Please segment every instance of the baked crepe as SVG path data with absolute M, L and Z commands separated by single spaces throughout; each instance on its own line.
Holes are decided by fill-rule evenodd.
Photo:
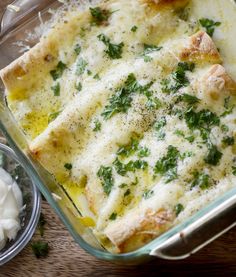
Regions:
M 198 30 L 199 26 L 190 26 L 189 22 L 180 18 L 179 13 L 190 1 L 181 0 L 135 0 L 131 1 L 116 0 L 102 2 L 99 7 L 105 18 L 97 22 L 88 7 L 80 11 L 71 8 L 63 15 L 64 19 L 56 23 L 40 40 L 38 44 L 0 72 L 1 77 L 5 85 L 8 104 L 14 116 L 26 135 L 31 153 L 57 180 L 66 190 L 84 217 L 89 218 L 94 233 L 104 246 L 114 252 L 126 252 L 131 251 L 145 244 L 185 218 L 226 190 L 233 186 L 235 178 L 232 172 L 234 152 L 233 146 L 226 147 L 222 142 L 222 137 L 235 137 L 235 114 L 233 107 L 229 116 L 208 122 L 208 116 L 199 128 L 191 128 L 187 117 L 191 112 L 195 116 L 201 111 L 219 116 L 225 112 L 224 100 L 235 102 L 236 84 L 221 64 L 222 59 L 212 39 L 204 30 Z M 209 162 L 209 145 L 206 140 L 202 142 L 203 126 L 215 137 L 211 142 L 216 148 L 217 161 Z M 119 58 L 110 58 L 109 53 L 111 43 L 123 51 Z M 124 102 L 118 106 L 112 99 L 118 92 L 127 94 Z M 229 129 L 225 135 L 221 128 L 226 122 Z M 102 40 L 101 34 L 110 40 Z M 108 110 L 115 106 L 114 112 Z M 176 157 L 168 157 L 174 153 Z

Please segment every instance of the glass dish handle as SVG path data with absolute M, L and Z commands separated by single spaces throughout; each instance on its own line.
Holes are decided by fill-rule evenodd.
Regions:
M 193 222 L 182 230 L 173 236 L 166 240 L 161 244 L 155 248 L 151 250 L 150 255 L 158 257 L 163 259 L 174 260 L 184 259 L 185 258 L 196 252 L 236 225 L 236 195 L 233 195 L 232 197 L 211 211 L 204 215 L 199 219 Z

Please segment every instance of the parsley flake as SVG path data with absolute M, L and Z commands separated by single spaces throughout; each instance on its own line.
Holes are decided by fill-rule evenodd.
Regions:
M 184 210 L 184 206 L 180 203 L 178 203 L 174 208 L 176 216 L 177 216 Z
M 155 165 L 154 172 L 161 175 L 166 177 L 166 183 L 167 183 L 177 178 L 177 164 L 179 156 L 180 155 L 178 149 L 175 147 L 171 145 L 169 145 L 167 150 L 167 154 L 157 161 Z
M 146 200 L 150 198 L 154 195 L 154 191 L 152 190 L 146 190 L 143 194 L 143 198 Z
M 199 24 L 200 22 L 201 26 L 205 28 L 208 35 L 212 37 L 214 33 L 215 29 L 215 27 L 220 26 L 221 24 L 221 22 L 216 21 L 216 22 L 210 19 L 206 18 L 203 18 L 199 19 Z
M 101 9 L 100 7 L 94 7 L 96 8 L 89 7 L 92 18 L 95 23 L 95 24 L 100 25 L 106 22 L 110 16 L 111 14 L 111 12 L 110 11 L 105 9 Z
M 59 61 L 56 67 L 56 69 L 50 71 L 50 73 L 54 81 L 61 77 L 63 73 L 66 68 L 66 64 L 65 64 L 61 61 Z
M 88 65 L 87 61 L 82 58 L 79 58 L 76 64 L 76 75 L 80 76 L 81 75 L 85 72 L 86 66 Z
M 124 45 L 124 43 L 122 42 L 118 44 L 111 43 L 109 38 L 103 34 L 99 34 L 101 35 L 98 35 L 98 39 L 104 43 L 107 47 L 107 48 L 104 52 L 112 59 L 120 59 L 121 57 Z
M 110 215 L 109 219 L 112 220 L 116 220 L 117 216 L 117 213 L 114 212 Z
M 31 243 L 31 247 L 36 257 L 39 258 L 48 256 L 49 250 L 49 246 L 47 242 L 40 241 L 36 241 L 36 242 Z
M 68 169 L 66 170 L 71 170 L 73 166 L 72 165 L 71 163 L 66 163 L 65 165 L 64 163 L 64 168 Z
M 60 85 L 61 84 L 57 83 L 51 87 L 52 90 L 54 94 L 54 96 L 60 96 Z
M 112 175 L 112 167 L 109 167 L 101 166 L 98 171 L 97 174 L 97 175 L 100 179 L 102 183 L 103 189 L 106 194 L 109 195 L 114 184 L 114 181 Z

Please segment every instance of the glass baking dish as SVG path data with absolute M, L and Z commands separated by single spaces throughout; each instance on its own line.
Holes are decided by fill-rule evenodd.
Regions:
M 236 224 L 236 187 L 226 193 L 209 205 L 195 214 L 190 218 L 181 224 L 171 229 L 143 247 L 133 252 L 122 254 L 112 254 L 108 252 L 101 246 L 93 235 L 90 229 L 82 224 L 80 212 L 77 209 L 64 190 L 55 181 L 52 176 L 43 169 L 27 152 L 27 142 L 23 134 L 16 124 L 7 106 L 4 96 L 4 88 L 2 83 L 0 83 L 0 128 L 8 140 L 9 144 L 14 150 L 22 162 L 23 166 L 27 168 L 36 184 L 47 200 L 59 216 L 77 243 L 91 254 L 100 259 L 107 260 L 124 264 L 136 264 L 140 262 L 148 260 L 155 256 L 160 258 L 176 260 L 185 258 L 198 250 L 231 228 Z M 50 0 L 19 0 L 13 2 L 11 6 L 6 9 L 1 21 L 0 50 L 1 57 L 0 62 L 0 68 L 2 68 L 21 55 L 23 46 L 30 47 L 37 43 L 40 36 L 40 28 L 42 28 L 42 23 L 50 19 L 52 9 L 56 9 L 60 6 L 62 1 Z M 32 36 L 30 32 L 36 28 L 37 32 Z

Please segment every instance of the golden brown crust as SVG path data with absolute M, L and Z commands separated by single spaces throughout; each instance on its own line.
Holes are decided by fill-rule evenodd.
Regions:
M 169 227 L 169 223 L 173 220 L 174 217 L 172 212 L 163 209 L 156 211 L 148 208 L 145 212 L 141 212 L 136 210 L 131 212 L 130 214 L 114 223 L 108 226 L 105 231 L 106 235 L 117 248 L 118 252 L 126 252 L 134 250 L 136 246 L 134 242 L 138 243 L 139 247 L 152 239 L 156 237 L 162 232 Z
M 180 59 L 184 61 L 198 62 L 221 63 L 221 58 L 219 53 L 214 43 L 210 37 L 206 32 L 200 31 L 190 37 L 189 41 L 189 45 L 185 48 L 184 48 L 180 54 Z
M 142 3 L 146 3 L 152 7 L 156 9 L 159 9 L 164 7 L 181 8 L 187 5 L 189 1 L 190 0 L 140 0 Z
M 203 78 L 202 80 L 202 84 L 204 87 L 204 91 L 207 95 L 211 97 L 212 100 L 217 100 L 219 99 L 221 94 L 223 93 L 227 93 L 232 95 L 236 95 L 236 83 L 229 75 L 224 67 L 218 64 L 214 64 Z

